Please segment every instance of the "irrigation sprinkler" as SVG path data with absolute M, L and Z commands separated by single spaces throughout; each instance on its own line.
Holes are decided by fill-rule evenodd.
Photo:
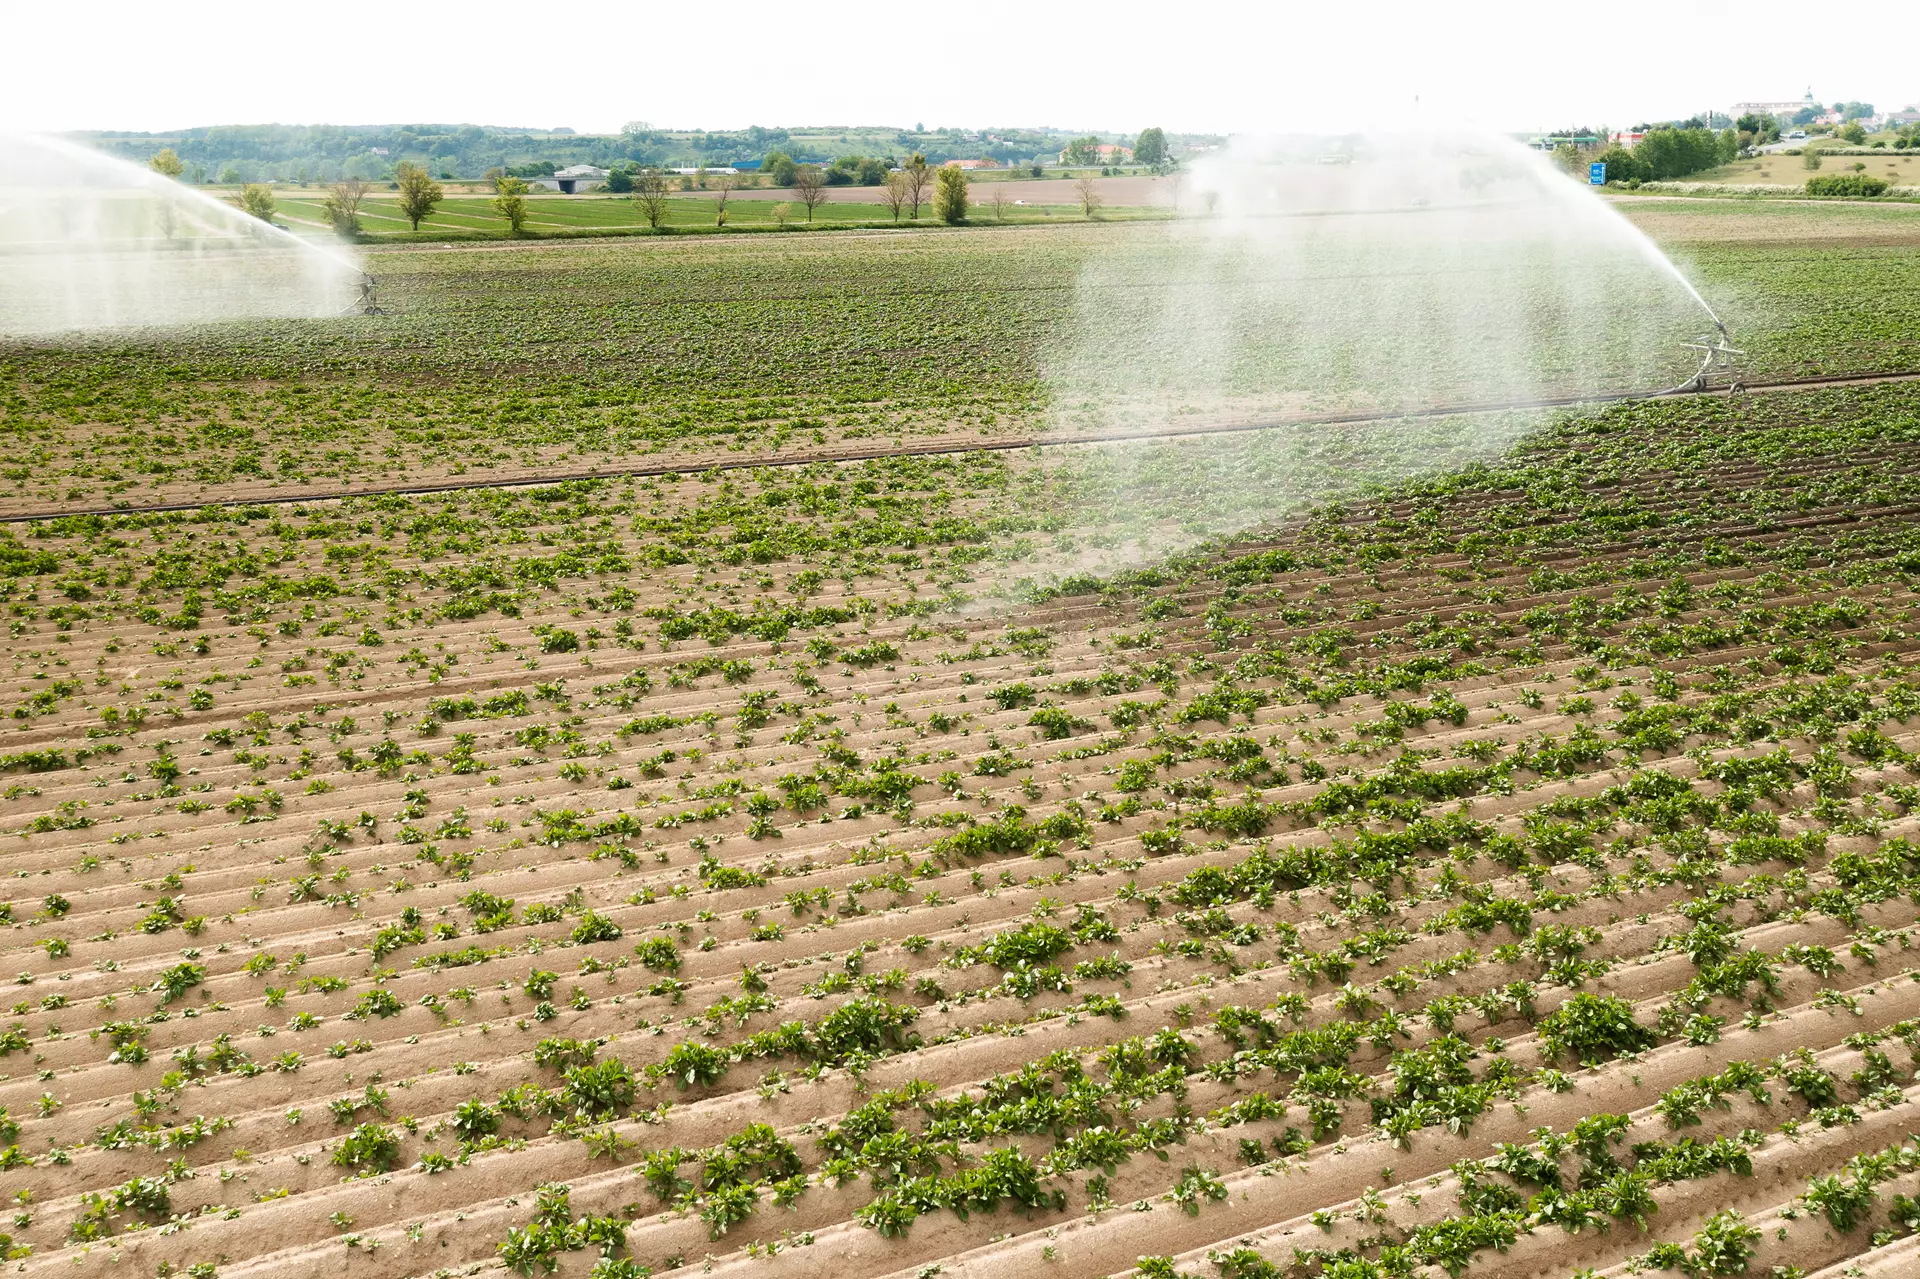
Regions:
M 369 273 L 363 273 L 357 299 L 346 311 L 350 314 L 356 312 L 363 315 L 380 315 L 385 314 L 376 302 L 376 279 Z
M 1727 389 L 1730 395 L 1744 392 L 1744 386 L 1737 376 L 1735 358 L 1743 358 L 1747 353 L 1732 345 L 1730 330 L 1716 316 L 1713 321 L 1718 334 L 1704 334 L 1694 341 L 1681 344 L 1685 347 L 1701 353 L 1701 364 L 1693 376 L 1686 381 L 1670 389 L 1665 395 L 1708 390 L 1710 379 L 1717 374 L 1726 374 L 1730 379 Z

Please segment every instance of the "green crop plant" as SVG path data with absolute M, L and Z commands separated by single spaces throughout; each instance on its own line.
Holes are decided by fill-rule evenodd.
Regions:
M 401 1146 L 398 1136 L 388 1126 L 372 1123 L 363 1123 L 356 1127 L 336 1144 L 331 1158 L 334 1165 L 351 1170 L 356 1176 L 370 1176 L 390 1170 L 398 1160 Z

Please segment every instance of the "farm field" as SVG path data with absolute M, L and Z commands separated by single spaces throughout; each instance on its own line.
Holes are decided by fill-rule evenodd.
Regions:
M 1717 184 L 1771 184 L 1801 188 L 1808 177 L 1851 173 L 1856 163 L 1865 165 L 1863 172 L 1870 176 L 1883 178 L 1896 187 L 1920 185 L 1920 155 L 1889 150 L 1883 152 L 1826 156 L 1819 170 L 1806 170 L 1801 156 L 1774 154 L 1741 160 L 1695 175 L 1687 180 Z
M 1047 338 L 1072 315 L 1075 276 L 1087 254 L 1127 228 L 1083 225 L 929 232 L 438 246 L 375 249 L 367 257 L 389 315 L 229 330 L 134 343 L 102 337 L 82 348 L 15 346 L 0 371 L 6 430 L 0 437 L 0 514 L 318 490 L 608 466 L 901 441 L 1028 435 L 1043 426 L 1040 373 Z M 1764 378 L 1914 368 L 1912 337 L 1920 313 L 1920 216 L 1900 208 L 1636 199 L 1619 204 L 1701 282 Z
M 493 210 L 491 197 L 449 196 L 415 233 L 399 211 L 396 198 L 375 192 L 362 205 L 360 217 L 369 236 L 428 242 L 456 233 L 505 234 L 508 224 Z M 587 194 L 574 196 L 529 196 L 528 231 L 547 234 L 617 230 L 643 230 L 647 225 L 643 211 L 628 198 Z M 747 190 L 731 192 L 726 207 L 728 227 L 775 227 L 774 206 L 786 203 L 786 224 L 797 229 L 808 224 L 805 207 L 786 190 Z M 812 224 L 859 223 L 893 224 L 893 212 L 869 189 L 830 189 L 829 199 L 815 210 Z M 1025 206 L 1008 206 L 1004 221 L 1081 220 L 1082 211 L 1068 182 L 1047 183 L 1048 193 L 1036 193 Z M 668 199 L 662 225 L 676 229 L 714 229 L 718 210 L 710 193 L 676 193 Z M 283 193 L 277 197 L 285 222 L 312 232 L 328 226 L 320 197 Z M 1105 217 L 1125 219 L 1139 214 L 1135 209 L 1102 209 Z M 935 223 L 929 203 L 919 211 L 922 222 Z M 999 216 L 989 208 L 977 211 L 983 221 L 996 221 Z M 911 226 L 910 212 L 903 212 L 900 222 Z M 1028 199 L 1024 188 L 1012 198 Z
M 1173 527 L 1195 442 L 712 471 L 711 463 L 803 444 L 993 438 L 1041 421 L 1040 360 L 1100 226 L 927 233 L 401 248 L 372 255 L 388 316 L 1 352 L 6 515 L 40 514 L 0 532 L 14 689 L 0 742 L 4 968 L 17 976 L 0 1028 L 5 1247 L 18 1275 L 815 1275 L 1476 1276 L 1910 1273 L 1920 1237 L 1920 962 L 1913 959 L 1920 865 L 1920 383 L 1624 403 L 1589 415 L 1546 415 L 1503 457 L 1473 452 L 1474 419 L 1443 421 L 1382 456 L 1335 429 L 1270 445 L 1312 508 L 1146 567 L 1041 578 L 1140 517 Z M 1915 369 L 1917 223 L 1887 209 L 1641 201 L 1621 206 L 1691 269 L 1765 377 Z M 403 478 L 513 474 L 646 456 L 685 465 L 666 476 L 267 507 L 247 498 Z M 239 498 L 183 513 L 57 516 L 63 505 Z M 1111 511 L 1121 480 L 1152 509 Z

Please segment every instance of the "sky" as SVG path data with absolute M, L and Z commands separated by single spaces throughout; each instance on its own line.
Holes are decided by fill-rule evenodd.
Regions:
M 838 0 L 832 5 L 569 0 L 550 9 L 525 3 L 398 4 L 327 12 L 323 7 L 199 0 L 191 6 L 108 0 L 44 4 L 18 0 L 2 20 L 10 53 L 0 84 L 0 129 L 152 131 L 227 123 L 471 123 L 609 132 L 632 120 L 663 128 L 729 129 L 757 125 L 1032 126 L 1128 132 L 1150 125 L 1195 133 L 1376 125 L 1409 116 L 1507 131 L 1678 118 L 1741 101 L 1797 98 L 1810 88 L 1820 101 L 1863 100 L 1884 109 L 1920 102 L 1920 64 L 1863 38 L 1813 38 L 1805 8 L 1767 0 L 1618 7 L 1464 0 L 1147 4 L 1123 0 L 972 0 L 961 6 Z

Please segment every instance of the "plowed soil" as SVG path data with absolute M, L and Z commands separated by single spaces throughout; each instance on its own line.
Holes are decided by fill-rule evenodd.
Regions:
M 1403 481 L 1141 569 L 1011 590 L 1029 559 L 1101 536 L 1063 523 L 1073 471 L 986 453 L 572 483 L 549 488 L 31 522 L 0 536 L 15 692 L 0 751 L 11 996 L 0 1054 L 8 1251 L 20 1275 L 393 1276 L 512 1271 L 619 1279 L 673 1269 L 791 1275 L 1229 1275 L 1908 1274 L 1920 1212 L 1918 1112 L 1920 740 L 1920 386 L 1892 383 L 1630 405 L 1547 424 L 1494 464 Z

